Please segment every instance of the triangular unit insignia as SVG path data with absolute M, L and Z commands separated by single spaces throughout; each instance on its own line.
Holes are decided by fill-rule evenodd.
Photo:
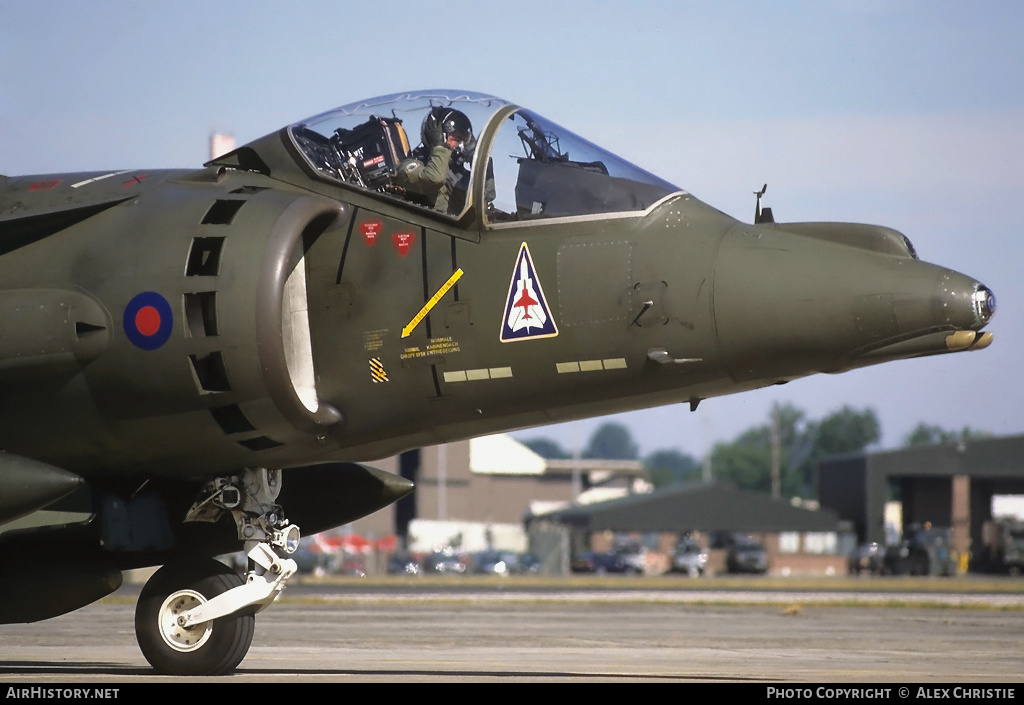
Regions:
M 544 295 L 531 258 L 527 244 L 523 242 L 521 246 L 511 280 L 502 322 L 500 338 L 501 342 L 511 342 L 553 337 L 559 334 Z

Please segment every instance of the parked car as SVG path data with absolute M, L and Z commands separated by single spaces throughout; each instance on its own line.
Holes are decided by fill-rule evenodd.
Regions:
M 536 574 L 540 572 L 542 566 L 542 562 L 539 557 L 532 553 L 527 552 L 519 555 L 518 559 L 519 567 L 519 572 L 526 574 Z
M 397 552 L 389 560 L 387 566 L 387 573 L 395 575 L 420 575 L 420 564 L 412 555 L 407 552 Z
M 729 573 L 744 573 L 765 574 L 768 569 L 767 549 L 760 543 L 748 537 L 740 537 L 733 543 L 727 555 L 726 565 Z
M 475 555 L 473 559 L 473 572 L 478 573 L 500 575 L 508 575 L 519 572 L 519 559 L 515 553 L 505 551 L 487 550 Z
M 615 552 L 623 558 L 627 565 L 627 568 L 625 572 L 638 575 L 646 573 L 647 557 L 648 550 L 642 545 L 638 543 L 627 542 L 616 546 Z
M 972 566 L 986 572 L 1005 572 L 1012 576 L 1020 576 L 1024 571 L 1024 521 L 1007 517 L 986 521 L 982 528 L 982 543 L 980 549 L 975 553 Z
M 864 573 L 879 575 L 883 572 L 886 550 L 883 545 L 873 542 L 860 544 L 848 557 L 848 572 L 852 575 L 858 575 Z
M 421 565 L 422 571 L 425 575 L 446 574 L 462 574 L 466 572 L 466 561 L 458 554 L 454 551 L 449 549 L 436 551 L 425 557 Z
M 692 577 L 697 577 L 704 574 L 708 558 L 708 553 L 697 541 L 690 539 L 683 539 L 677 545 L 673 553 L 670 572 L 682 573 Z
M 610 573 L 621 574 L 642 572 L 628 560 L 627 555 L 614 551 L 600 552 L 592 551 L 581 554 L 572 560 L 570 566 L 573 573 L 590 573 L 603 574 Z

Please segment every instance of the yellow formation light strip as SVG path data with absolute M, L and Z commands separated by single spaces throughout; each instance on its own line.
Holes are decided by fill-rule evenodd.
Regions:
M 456 270 L 453 274 L 427 302 L 402 331 L 402 338 L 408 337 L 415 328 L 430 311 L 440 300 L 455 284 L 463 274 L 462 268 Z

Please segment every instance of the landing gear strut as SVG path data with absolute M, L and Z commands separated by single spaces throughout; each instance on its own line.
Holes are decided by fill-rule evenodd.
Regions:
M 143 589 L 137 605 L 135 623 L 137 640 L 146 659 L 159 672 L 176 675 L 218 675 L 232 671 L 245 656 L 253 638 L 255 614 L 270 605 L 297 569 L 295 562 L 285 556 L 296 549 L 299 539 L 298 527 L 289 523 L 274 502 L 280 490 L 281 472 L 261 469 L 246 469 L 240 475 L 211 481 L 187 515 L 186 521 L 215 522 L 225 510 L 231 512 L 248 554 L 250 568 L 244 580 L 228 567 L 211 558 L 166 565 L 156 572 Z

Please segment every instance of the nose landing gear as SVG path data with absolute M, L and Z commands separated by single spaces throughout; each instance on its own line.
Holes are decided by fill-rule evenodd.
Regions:
M 274 503 L 280 489 L 281 472 L 247 468 L 238 477 L 220 478 L 209 483 L 187 516 L 186 521 L 216 521 L 224 511 L 230 511 L 248 553 L 250 569 L 243 580 L 236 572 L 212 558 L 168 564 L 157 571 L 143 588 L 136 609 L 135 624 L 137 640 L 146 659 L 158 672 L 175 675 L 219 675 L 232 671 L 246 655 L 254 634 L 255 614 L 270 605 L 297 569 L 296 562 L 285 556 L 298 546 L 299 530 L 284 519 L 280 507 Z

